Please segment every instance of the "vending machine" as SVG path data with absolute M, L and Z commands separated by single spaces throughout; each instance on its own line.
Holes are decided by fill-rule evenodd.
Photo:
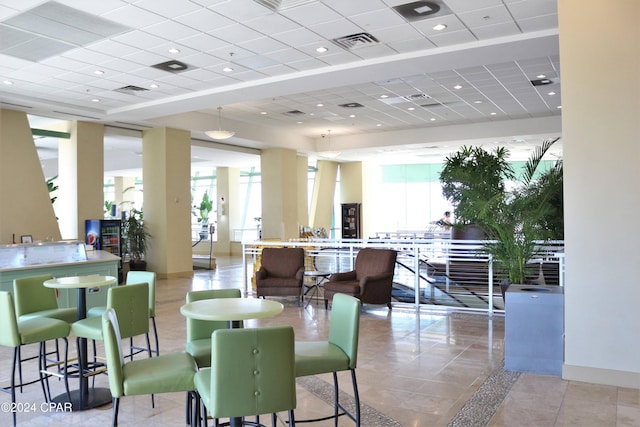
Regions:
M 121 220 L 115 219 L 90 219 L 85 221 L 85 244 L 93 246 L 94 250 L 102 250 L 113 254 L 121 258 L 118 265 L 119 277 L 122 273 L 122 259 L 123 255 L 122 230 L 122 224 Z

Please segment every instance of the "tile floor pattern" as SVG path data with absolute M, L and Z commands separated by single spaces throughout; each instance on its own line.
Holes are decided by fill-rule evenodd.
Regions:
M 502 365 L 504 317 L 464 312 L 448 312 L 440 309 L 424 310 L 418 317 L 411 307 L 398 305 L 390 312 L 385 307 L 365 306 L 362 315 L 357 375 L 362 402 L 372 413 L 362 426 L 399 425 L 410 427 L 447 426 L 463 408 L 472 413 L 465 423 L 473 427 L 487 423 L 473 420 L 473 408 L 481 412 L 492 403 L 490 397 L 483 397 L 493 382 L 485 382 Z M 523 374 L 505 388 L 506 397 L 497 399 L 495 413 L 488 417 L 488 426 L 582 426 L 640 426 L 640 390 L 566 381 L 558 377 Z M 243 288 L 243 274 L 240 257 L 218 258 L 218 268 L 212 271 L 197 270 L 194 277 L 159 280 L 157 286 L 157 317 L 162 353 L 184 350 L 185 322 L 179 311 L 188 289 Z M 184 426 L 184 393 L 156 395 L 156 407 L 152 408 L 149 396 L 124 397 L 121 401 L 119 424 L 123 426 Z M 107 426 L 111 424 L 111 405 L 78 413 L 58 413 L 42 410 L 42 391 L 37 384 L 25 388 L 17 398 L 17 402 L 35 404 L 36 411 L 18 414 L 18 426 Z M 292 324 L 298 340 L 327 339 L 329 313 L 324 310 L 322 302 L 301 308 L 291 299 L 279 299 L 286 304 L 284 312 L 276 317 L 246 322 L 248 326 Z M 309 381 L 299 381 L 296 419 L 319 417 L 330 413 L 331 409 L 319 393 L 309 385 L 331 380 L 328 375 Z M 0 385 L 9 385 L 11 350 L 0 346 Z M 348 375 L 340 375 L 341 389 L 348 395 L 352 394 Z M 11 425 L 11 414 L 0 411 L 0 425 Z M 62 383 L 53 380 L 52 394 L 63 392 Z M 0 409 L 11 400 L 8 394 L 0 393 Z M 107 387 L 107 377 L 101 374 L 95 384 Z M 353 422 L 342 416 L 339 426 L 352 426 Z M 332 421 L 312 424 L 321 427 L 334 425 Z M 27 346 L 24 353 L 34 352 L 36 346 Z M 24 365 L 32 374 L 35 365 Z M 387 421 L 376 421 L 376 413 Z

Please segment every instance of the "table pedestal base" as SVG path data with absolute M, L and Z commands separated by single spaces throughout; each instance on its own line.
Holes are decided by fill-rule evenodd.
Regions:
M 80 411 L 94 408 L 106 405 L 112 402 L 112 396 L 108 388 L 90 388 L 86 397 L 81 406 L 81 397 L 80 390 L 74 390 L 70 391 L 71 402 L 73 411 Z M 66 393 L 62 393 L 51 400 L 55 403 L 62 403 L 69 402 L 69 397 Z

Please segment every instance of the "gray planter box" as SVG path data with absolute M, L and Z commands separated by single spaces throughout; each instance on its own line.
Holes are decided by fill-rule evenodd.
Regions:
M 564 288 L 557 286 L 518 285 L 511 285 L 506 292 L 505 319 L 505 369 L 512 371 L 528 372 L 542 374 L 561 375 L 564 356 Z

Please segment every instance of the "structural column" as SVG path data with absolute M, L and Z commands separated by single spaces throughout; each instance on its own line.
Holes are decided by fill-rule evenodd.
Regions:
M 261 153 L 262 201 L 262 239 L 269 239 L 286 240 L 299 237 L 300 222 L 298 217 L 299 203 L 307 203 L 299 199 L 299 185 L 306 185 L 306 179 L 300 184 L 298 173 L 298 161 L 296 151 L 288 149 L 275 148 L 265 150 Z
M 169 128 L 156 128 L 143 132 L 143 206 L 145 225 L 151 235 L 150 246 L 146 254 L 148 269 L 156 272 L 160 278 L 174 277 L 188 272 L 192 274 L 193 268 L 191 250 L 190 144 L 190 132 Z
M 321 160 L 317 162 L 317 169 L 315 178 L 310 210 L 310 225 L 315 228 L 324 227 L 330 234 L 334 205 L 334 199 L 336 184 L 338 167 L 338 163 L 331 161 Z
M 240 170 L 236 168 L 222 167 L 216 167 L 216 200 L 213 201 L 216 212 L 217 241 L 214 246 L 217 252 L 231 255 L 231 241 L 234 240 L 233 230 L 239 228 L 241 211 L 240 206 L 239 194 L 240 178 Z

